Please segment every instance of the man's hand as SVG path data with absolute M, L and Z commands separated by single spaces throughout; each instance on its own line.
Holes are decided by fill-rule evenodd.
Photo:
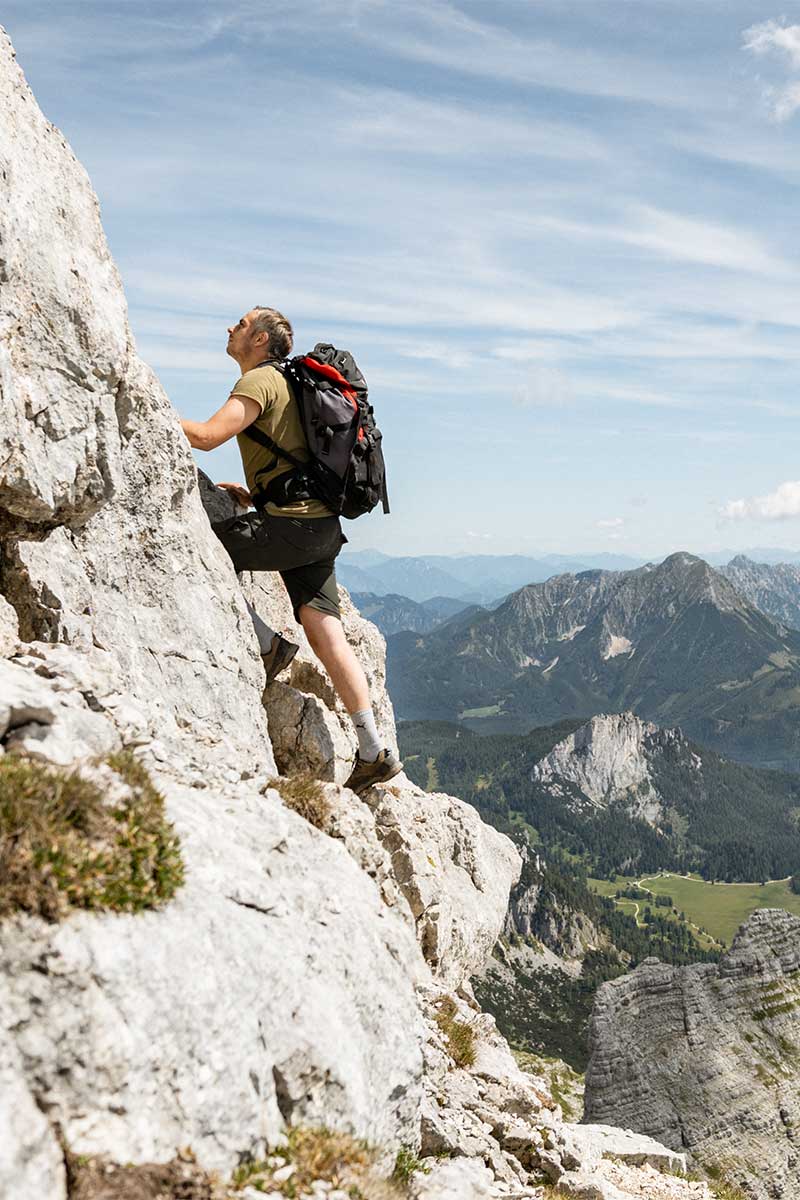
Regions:
M 249 508 L 252 504 L 252 498 L 250 493 L 242 486 L 236 483 L 220 482 L 216 486 L 227 491 L 238 505 L 245 508 Z

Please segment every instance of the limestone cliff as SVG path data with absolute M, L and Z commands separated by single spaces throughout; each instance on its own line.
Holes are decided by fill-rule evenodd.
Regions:
M 697 1163 L 720 1170 L 759 1200 L 776 1197 L 794 1198 L 800 1190 L 800 1159 L 794 1142 L 800 1113 L 796 1075 L 800 1053 L 800 919 L 782 910 L 758 910 L 741 928 L 728 952 L 719 963 L 672 968 L 651 958 L 629 975 L 603 985 L 597 994 L 590 1030 L 590 1061 L 586 1081 L 586 1120 L 623 1124 L 689 1153 Z
M 542 1082 L 519 1070 L 491 1018 L 477 1009 L 465 980 L 482 965 L 499 933 L 521 862 L 512 844 L 457 798 L 426 794 L 401 779 L 360 799 L 340 786 L 353 740 L 329 681 L 304 642 L 287 680 L 267 689 L 243 595 L 277 628 L 290 625 L 287 602 L 270 578 L 237 580 L 209 525 L 194 464 L 168 399 L 132 344 L 121 284 L 109 254 L 91 186 L 61 135 L 40 113 L 4 35 L 0 35 L 0 599 L 0 764 L 21 760 L 54 764 L 83 778 L 100 758 L 124 750 L 149 770 L 180 840 L 186 880 L 167 903 L 140 913 L 72 909 L 57 923 L 28 911 L 13 911 L 0 924 L 0 1105 L 5 1133 L 0 1151 L 0 1192 L 6 1200 L 66 1200 L 65 1155 L 104 1156 L 119 1163 L 165 1162 L 189 1145 L 201 1166 L 224 1173 L 282 1143 L 289 1128 L 324 1125 L 366 1139 L 392 1159 L 397 1149 L 457 1157 L 414 1176 L 413 1195 L 433 1199 L 539 1195 L 536 1182 L 547 1175 L 569 1194 L 586 1195 L 587 1171 L 611 1178 L 624 1162 L 674 1166 L 681 1159 L 661 1146 L 564 1128 Z M 384 735 L 394 740 L 393 714 L 384 685 L 384 642 L 345 599 L 345 629 L 370 678 Z M 321 778 L 326 804 L 314 825 L 283 803 L 281 777 L 299 770 Z M 205 504 L 217 510 L 228 501 L 206 485 Z M 664 1196 L 693 1195 L 676 1182 Z M 102 777 L 116 788 L 112 759 Z
M 675 746 L 685 747 L 685 756 L 696 759 L 680 730 L 663 730 L 629 712 L 597 716 L 562 741 L 533 768 L 532 778 L 554 794 L 564 794 L 563 785 L 571 785 L 576 791 L 565 796 L 565 802 L 603 808 L 613 804 L 623 807 L 630 815 L 656 826 L 663 818 L 669 802 L 659 794 L 654 782 L 651 766 L 652 758 Z

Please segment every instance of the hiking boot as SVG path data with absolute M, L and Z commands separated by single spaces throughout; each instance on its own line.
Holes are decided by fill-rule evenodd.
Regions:
M 398 774 L 403 768 L 403 764 L 390 749 L 385 748 L 379 754 L 377 759 L 373 762 L 364 761 L 357 753 L 353 770 L 344 785 L 360 795 L 367 791 L 374 784 L 386 782 Z
M 272 682 L 280 672 L 284 670 L 291 662 L 299 649 L 298 645 L 292 643 L 277 633 L 272 641 L 270 648 L 267 652 L 261 654 L 266 673 L 266 683 Z

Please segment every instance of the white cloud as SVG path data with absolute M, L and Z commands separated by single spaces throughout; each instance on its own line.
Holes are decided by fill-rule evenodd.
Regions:
M 596 527 L 600 529 L 611 530 L 618 530 L 622 528 L 625 523 L 623 518 L 617 517 L 612 518 L 599 519 L 596 523 Z
M 467 537 L 471 539 L 487 540 L 491 540 L 492 534 L 488 533 L 484 533 L 467 530 Z
M 792 66 L 800 68 L 800 25 L 785 26 L 773 19 L 749 27 L 743 34 L 745 48 L 758 55 L 763 55 L 776 51 L 787 56 Z
M 787 519 L 800 516 L 800 481 L 789 481 L 782 483 L 774 492 L 761 496 L 730 501 L 719 509 L 719 513 L 722 518 L 730 520 L 738 520 L 749 519 L 770 521 Z
M 377 150 L 382 154 L 389 152 L 446 159 L 467 155 L 474 163 L 477 157 L 498 156 L 506 159 L 508 155 L 586 161 L 609 159 L 609 149 L 600 138 L 576 125 L 520 115 L 518 109 L 484 105 L 479 107 L 445 101 L 432 101 L 389 88 L 349 88 L 340 90 L 337 105 L 344 111 L 338 135 L 347 146 L 356 145 Z
M 786 275 L 786 265 L 772 254 L 762 240 L 745 230 L 694 218 L 644 205 L 630 207 L 622 225 L 590 224 L 546 217 L 537 222 L 544 228 L 572 237 L 614 241 L 651 251 L 664 258 L 695 263 L 758 274 Z
M 763 57 L 775 54 L 785 61 L 791 69 L 800 70 L 800 25 L 784 25 L 775 20 L 770 20 L 749 27 L 743 34 L 744 48 L 754 54 Z M 767 86 L 764 93 L 776 121 L 781 122 L 788 120 L 800 107 L 800 82 L 794 81 L 777 87 Z

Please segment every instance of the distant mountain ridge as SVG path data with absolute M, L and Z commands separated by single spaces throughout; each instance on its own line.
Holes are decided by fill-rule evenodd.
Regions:
M 800 630 L 800 565 L 789 563 L 766 563 L 756 562 L 743 555 L 739 555 L 719 569 L 749 602 L 776 621 L 796 630 Z
M 420 602 L 442 595 L 462 600 L 466 603 L 491 604 L 528 584 L 543 582 L 557 574 L 578 574 L 588 570 L 631 571 L 646 564 L 645 558 L 606 552 L 566 555 L 559 554 L 525 555 L 440 555 L 392 556 L 376 550 L 353 551 L 346 549 L 337 560 L 337 574 L 348 590 L 382 595 L 395 594 Z M 746 558 L 751 562 L 772 566 L 800 565 L 800 551 L 759 548 L 743 552 L 727 551 L 698 556 L 724 573 L 733 560 Z M 651 565 L 666 561 L 658 554 L 651 561 Z
M 394 594 L 379 595 L 353 591 L 351 597 L 361 613 L 375 624 L 386 637 L 402 631 L 429 632 L 468 607 L 466 602 L 447 597 L 434 597 L 420 604 L 406 597 Z
M 755 764 L 800 769 L 800 634 L 775 623 L 740 594 L 726 576 L 692 555 L 679 552 L 661 563 L 625 572 L 592 571 L 562 575 L 519 589 L 494 611 L 454 620 L 427 635 L 398 634 L 389 639 L 388 673 L 391 695 L 401 717 L 455 719 L 465 713 L 478 724 L 489 717 L 488 729 L 519 731 L 565 718 L 629 709 L 664 726 L 681 725 L 689 735 L 721 752 Z
M 625 568 L 639 565 L 639 560 L 604 554 L 583 557 L 551 555 L 538 558 L 519 555 L 427 556 L 390 557 L 373 551 L 345 552 L 337 560 L 337 574 L 347 590 L 378 595 L 396 594 L 420 603 L 439 596 L 453 597 L 466 603 L 491 604 L 526 584 L 544 581 L 565 568 L 574 571 Z

